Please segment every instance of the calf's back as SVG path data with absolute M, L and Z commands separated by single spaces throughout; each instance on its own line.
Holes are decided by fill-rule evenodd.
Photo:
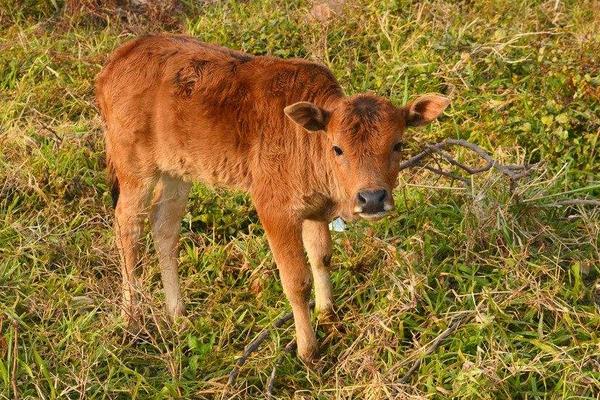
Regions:
M 342 91 L 332 74 L 324 66 L 298 59 L 286 60 L 262 56 L 253 56 L 180 36 L 150 36 L 127 42 L 116 51 L 98 77 L 96 86 L 98 102 L 107 126 L 106 134 L 107 152 L 119 179 L 138 179 L 163 173 L 186 180 L 199 180 L 209 184 L 235 186 L 252 192 L 265 185 L 276 185 L 281 190 L 296 194 L 300 200 L 315 192 L 327 192 L 329 183 L 327 175 L 320 165 L 323 149 L 321 135 L 309 135 L 285 117 L 283 110 L 287 105 L 300 101 L 311 101 L 326 105 L 341 97 Z

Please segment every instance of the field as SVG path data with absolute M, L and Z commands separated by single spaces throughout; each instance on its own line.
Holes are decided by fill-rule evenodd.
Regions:
M 569 203 L 568 199 L 595 199 L 600 195 L 600 7 L 599 1 L 528 0 L 418 1 L 346 0 L 322 4 L 291 0 L 159 2 L 151 7 L 120 6 L 93 0 L 71 1 L 0 0 L 0 399 L 265 398 L 274 366 L 273 398 L 363 399 L 408 398 L 461 399 L 595 399 L 600 397 L 600 208 L 591 203 Z M 146 332 L 135 338 L 127 332 L 118 310 L 120 276 L 112 226 L 113 210 L 105 178 L 102 126 L 93 97 L 93 80 L 111 51 L 121 43 L 144 32 L 179 32 L 252 53 L 320 60 L 330 67 L 348 94 L 371 90 L 400 104 L 420 93 L 453 91 L 453 103 L 439 123 L 408 131 L 406 157 L 445 137 L 473 141 L 505 163 L 541 163 L 535 172 L 512 187 L 494 170 L 473 177 L 469 188 L 422 169 L 404 170 L 395 194 L 397 213 L 383 221 L 351 223 L 345 232 L 334 233 L 333 284 L 340 317 L 336 324 L 317 327 L 323 358 L 310 368 L 284 349 L 293 336 L 291 323 L 273 330 L 270 324 L 289 311 L 265 237 L 249 198 L 241 193 L 195 186 L 182 227 L 180 273 L 188 315 L 176 323 L 169 322 L 163 310 L 163 294 L 150 236 L 145 239 Z M 227 386 L 228 375 L 246 345 L 264 328 L 272 329 L 268 338 L 241 369 L 235 384 Z M 479 160 L 457 149 L 458 159 L 475 165 Z M 447 336 L 442 333 L 453 323 L 455 329 Z

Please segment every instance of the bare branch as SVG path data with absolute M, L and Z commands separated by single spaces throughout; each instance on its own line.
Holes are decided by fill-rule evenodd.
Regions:
M 590 199 L 567 199 L 569 200 L 564 200 L 558 201 L 550 205 L 553 206 L 585 206 L 600 207 L 600 200 Z
M 244 365 L 251 354 L 255 352 L 266 339 L 269 336 L 270 330 L 266 329 L 262 331 L 245 347 L 244 352 L 241 357 L 237 360 L 236 364 L 230 373 L 228 381 L 228 385 L 233 385 L 239 373 L 240 367 Z M 293 314 L 291 312 L 284 315 L 277 320 L 272 324 L 272 328 L 277 329 L 284 325 L 286 323 L 293 318 Z M 308 306 L 312 309 L 314 306 L 314 301 L 311 301 Z
M 487 171 L 493 168 L 509 178 L 513 182 L 523 177 L 528 175 L 538 164 L 508 165 L 504 165 L 498 162 L 487 152 L 477 145 L 462 139 L 446 139 L 441 142 L 431 145 L 426 145 L 425 149 L 415 156 L 405 161 L 400 164 L 400 170 L 421 166 L 433 172 L 453 179 L 457 179 L 468 185 L 469 181 L 465 178 L 452 173 L 424 165 L 425 159 L 436 154 L 451 164 L 472 175 Z M 472 151 L 485 161 L 485 165 L 478 167 L 471 167 L 460 162 L 453 157 L 445 150 L 452 146 L 458 146 L 466 148 Z
M 13 321 L 13 327 L 14 331 L 13 340 L 13 347 L 12 352 L 13 362 L 11 374 L 11 384 L 13 391 L 13 399 L 17 400 L 19 399 L 19 395 L 17 381 L 17 371 L 18 349 L 18 343 L 19 327 L 17 321 Z
M 458 175 L 454 174 L 453 173 L 441 170 L 442 169 L 435 168 L 425 165 L 424 168 L 430 171 L 443 176 L 448 177 L 448 178 L 462 181 L 467 187 L 470 183 L 468 179 Z
M 448 327 L 429 344 L 429 347 L 425 351 L 420 358 L 418 358 L 400 380 L 399 383 L 406 383 L 414 372 L 418 370 L 421 364 L 424 357 L 428 355 L 433 353 L 442 343 L 445 339 L 453 333 L 460 327 L 466 323 L 472 316 L 468 314 L 462 314 L 454 317 L 451 321 Z
M 291 353 L 296 346 L 296 342 L 293 338 L 285 347 L 285 352 L 281 354 L 275 363 L 272 370 L 270 375 L 267 381 L 265 392 L 268 399 L 272 398 L 275 378 L 276 374 L 276 370 L 281 363 L 283 358 L 286 353 Z

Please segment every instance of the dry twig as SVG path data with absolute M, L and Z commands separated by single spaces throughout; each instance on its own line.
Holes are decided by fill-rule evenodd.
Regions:
M 495 160 L 492 156 L 476 144 L 460 139 L 446 139 L 441 142 L 431 145 L 427 145 L 425 149 L 415 156 L 405 161 L 400 164 L 400 170 L 415 167 L 422 166 L 430 171 L 449 178 L 459 180 L 469 186 L 469 180 L 462 176 L 436 168 L 424 165 L 424 161 L 430 156 L 437 154 L 446 161 L 471 175 L 481 173 L 489 170 L 493 168 L 509 178 L 511 182 L 512 187 L 517 180 L 528 175 L 537 164 L 509 165 L 504 165 Z M 471 167 L 460 162 L 444 150 L 451 146 L 458 146 L 466 148 L 472 151 L 485 161 L 485 165 L 478 167 Z
M 269 335 L 270 331 L 271 330 L 265 329 L 257 336 L 245 347 L 244 352 L 241 357 L 237 360 L 236 364 L 230 373 L 228 381 L 228 385 L 233 385 L 238 376 L 240 367 L 244 365 L 251 354 L 255 352 L 259 347 L 266 339 Z M 284 315 L 277 320 L 273 323 L 272 328 L 276 329 L 281 327 L 287 322 L 293 318 L 293 314 L 291 312 Z M 314 306 L 314 301 L 311 301 L 308 306 L 312 309 Z
M 275 377 L 277 368 L 281 363 L 283 358 L 286 353 L 291 353 L 296 346 L 296 340 L 291 340 L 285 347 L 285 352 L 281 354 L 275 363 L 266 384 L 266 390 L 265 390 L 267 398 L 268 399 L 272 398 Z
M 17 378 L 16 373 L 17 375 L 18 345 L 18 325 L 17 321 L 13 321 L 14 336 L 13 339 L 12 369 L 11 374 L 11 383 L 13 391 L 13 399 L 19 399 L 19 395 L 17 382 Z
M 562 200 L 557 202 L 551 205 L 560 206 L 587 206 L 600 207 L 600 200 L 590 199 L 570 199 L 566 200 Z
M 430 343 L 427 349 L 413 364 L 400 380 L 400 383 L 406 383 L 414 372 L 418 370 L 421 364 L 424 357 L 434 352 L 442 343 L 445 339 L 453 333 L 470 319 L 471 315 L 466 314 L 462 314 L 454 317 L 447 328 Z

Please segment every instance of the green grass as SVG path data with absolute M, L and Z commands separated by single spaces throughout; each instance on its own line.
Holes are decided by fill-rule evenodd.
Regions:
M 398 1 L 348 0 L 342 14 L 325 23 L 309 18 L 311 4 L 305 1 L 182 2 L 179 23 L 160 17 L 115 16 L 96 7 L 97 15 L 63 10 L 62 1 L 0 1 L 0 398 L 262 398 L 269 372 L 281 356 L 273 389 L 276 398 L 462 398 L 469 399 L 598 398 L 600 389 L 600 210 L 589 207 L 560 207 L 556 202 L 571 197 L 597 197 L 600 193 L 600 8 L 595 1 Z M 145 279 L 148 332 L 133 341 L 118 316 L 119 275 L 112 228 L 112 208 L 105 180 L 101 123 L 93 100 L 93 79 L 111 50 L 124 41 L 149 29 L 178 31 L 248 52 L 320 59 L 332 69 L 348 93 L 372 90 L 400 104 L 418 93 L 456 88 L 454 101 L 443 120 L 426 129 L 408 131 L 409 156 L 426 143 L 450 136 L 476 142 L 505 162 L 545 162 L 543 167 L 511 193 L 505 180 L 493 173 L 482 174 L 468 191 L 423 171 L 404 171 L 396 193 L 397 215 L 375 224 L 355 223 L 345 233 L 334 233 L 333 284 L 342 319 L 334 329 L 318 328 L 324 358 L 312 371 L 282 348 L 294 336 L 291 325 L 276 331 L 242 368 L 234 388 L 226 388 L 227 374 L 252 338 L 289 309 L 255 211 L 246 195 L 195 186 L 182 227 L 180 273 L 189 315 L 176 326 L 166 321 L 158 269 L 148 237 Z M 461 312 L 470 318 L 441 344 L 403 385 L 400 380 L 430 342 Z M 82 2 L 84 10 L 95 10 L 91 0 Z

